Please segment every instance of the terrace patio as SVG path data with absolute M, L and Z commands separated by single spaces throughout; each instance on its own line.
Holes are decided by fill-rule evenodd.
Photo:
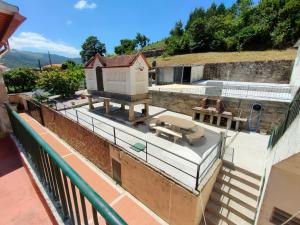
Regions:
M 191 145 L 183 141 L 176 143 L 166 137 L 156 136 L 154 132 L 150 130 L 146 124 L 139 124 L 135 126 L 130 125 L 126 119 L 126 113 L 118 111 L 121 105 L 112 102 L 111 114 L 105 114 L 102 107 L 103 103 L 94 104 L 95 109 L 90 112 L 87 105 L 74 108 L 65 109 L 60 111 L 64 115 L 93 131 L 97 134 L 114 143 L 140 159 L 145 161 L 158 169 L 163 171 L 177 180 L 191 188 L 195 188 L 195 183 L 197 175 L 198 165 L 200 165 L 200 177 L 197 182 L 199 183 L 209 169 L 214 160 L 218 155 L 220 143 L 220 133 L 209 129 L 205 129 L 204 136 L 195 143 Z M 181 118 L 191 120 L 190 118 L 184 115 L 168 111 L 162 108 L 150 106 L 149 113 L 153 118 L 163 115 L 172 115 Z M 137 116 L 141 115 L 142 106 L 137 105 L 135 111 Z M 145 146 L 145 149 L 139 150 L 133 147 L 136 143 Z M 199 122 L 194 124 L 200 125 Z M 125 110 L 129 110 L 126 106 Z

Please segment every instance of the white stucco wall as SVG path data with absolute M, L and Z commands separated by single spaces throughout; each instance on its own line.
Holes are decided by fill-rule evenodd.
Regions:
M 294 64 L 292 73 L 290 81 L 290 85 L 295 86 L 300 86 L 300 46 L 298 49 L 296 58 Z
M 85 69 L 85 76 L 87 88 L 89 90 L 97 90 L 97 86 L 96 73 L 96 69 L 99 65 L 101 67 L 102 65 L 98 59 L 97 59 L 94 64 L 93 68 L 89 69 Z
M 102 68 L 103 78 L 104 91 L 108 92 L 124 94 L 131 95 L 147 93 L 148 91 L 148 67 L 146 63 L 140 55 L 131 67 L 126 67 Z M 92 69 L 85 69 L 86 82 L 88 90 L 97 90 L 96 68 L 99 66 L 103 67 L 97 58 Z M 141 72 L 139 69 L 141 66 L 143 69 Z
M 136 60 L 134 64 L 130 67 L 130 94 L 133 95 L 139 94 L 143 94 L 148 92 L 148 67 L 142 56 L 139 56 Z M 140 68 L 144 68 L 143 69 L 141 72 Z
M 174 68 L 172 67 L 161 67 L 163 68 L 159 68 L 158 81 L 159 82 L 174 82 Z
M 204 66 L 202 65 L 198 66 L 192 66 L 191 69 L 191 83 L 203 79 L 203 76 Z
M 119 67 L 115 68 L 103 68 L 103 75 L 104 91 L 108 92 L 124 94 L 129 94 L 130 92 L 130 71 L 129 67 Z

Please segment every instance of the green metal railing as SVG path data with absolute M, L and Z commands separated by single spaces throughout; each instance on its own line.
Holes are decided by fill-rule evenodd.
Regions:
M 284 134 L 285 132 L 297 117 L 300 111 L 300 89 L 299 89 L 296 94 L 293 100 L 290 104 L 287 112 L 283 121 L 273 130 L 269 140 L 268 148 L 274 147 L 279 140 Z
M 92 223 L 98 225 L 98 213 L 103 217 L 107 224 L 112 225 L 123 225 L 127 224 L 76 172 L 25 122 L 22 118 L 7 105 L 6 106 L 14 133 L 22 146 L 33 165 L 34 170 L 42 184 L 46 186 L 50 198 L 54 203 L 64 221 L 68 221 L 72 224 L 82 224 L 87 225 Z M 93 216 L 92 221 L 89 221 L 87 214 L 87 209 L 85 202 L 86 199 L 91 205 L 92 214 Z

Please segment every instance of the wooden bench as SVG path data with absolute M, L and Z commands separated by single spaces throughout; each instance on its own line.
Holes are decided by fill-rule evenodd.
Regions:
M 156 135 L 158 136 L 162 133 L 172 136 L 174 139 L 174 143 L 175 143 L 180 139 L 182 139 L 182 134 L 169 129 L 164 127 L 156 126 L 152 128 L 156 130 Z

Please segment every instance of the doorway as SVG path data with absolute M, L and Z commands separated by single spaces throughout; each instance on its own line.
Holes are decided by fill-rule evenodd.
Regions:
M 113 174 L 113 178 L 117 183 L 117 184 L 121 185 L 122 184 L 121 175 L 121 164 L 117 161 L 113 159 L 112 160 L 112 164 Z
M 100 91 L 104 91 L 103 78 L 102 68 L 99 66 L 96 68 L 96 72 L 97 86 L 97 90 Z
M 191 67 L 184 67 L 183 72 L 182 83 L 190 83 L 191 81 Z

